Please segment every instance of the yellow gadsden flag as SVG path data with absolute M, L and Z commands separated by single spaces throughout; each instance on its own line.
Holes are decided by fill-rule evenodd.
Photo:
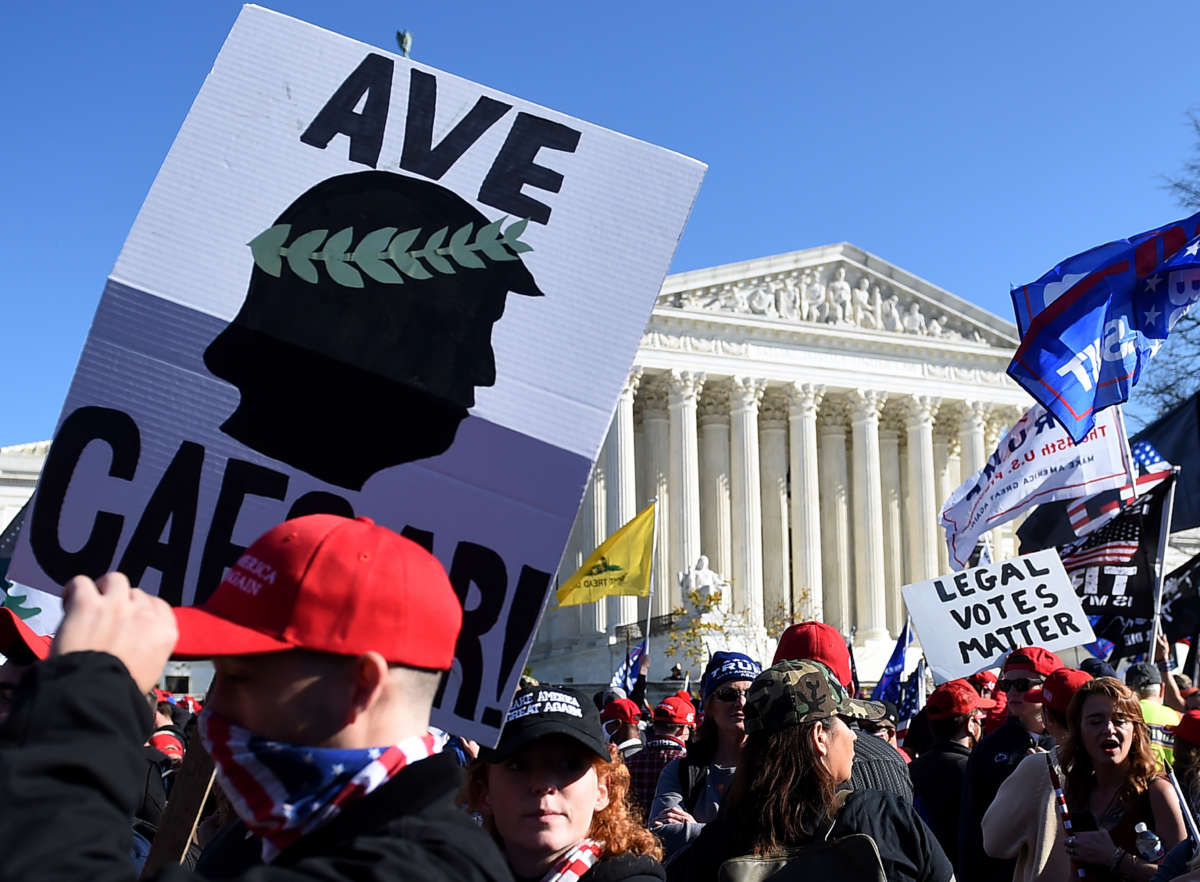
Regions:
M 648 596 L 650 589 L 655 524 L 654 503 L 650 505 L 612 535 L 594 551 L 577 572 L 558 589 L 556 595 L 560 607 L 593 602 L 609 595 L 627 595 Z

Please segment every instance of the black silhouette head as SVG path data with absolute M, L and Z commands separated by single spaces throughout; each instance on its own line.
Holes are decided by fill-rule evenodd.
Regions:
M 444 453 L 474 401 L 474 386 L 493 386 L 497 374 L 490 340 L 492 326 L 503 314 L 507 293 L 542 296 L 519 254 L 532 248 L 519 240 L 526 222 L 493 222 L 452 191 L 430 182 L 390 172 L 370 171 L 329 178 L 304 193 L 250 244 L 256 262 L 242 309 L 203 353 L 209 371 L 239 388 L 241 403 L 221 428 L 250 447 L 336 485 L 357 489 L 379 469 Z

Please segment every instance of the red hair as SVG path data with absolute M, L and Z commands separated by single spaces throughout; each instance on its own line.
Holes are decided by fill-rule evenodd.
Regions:
M 629 804 L 630 774 L 614 744 L 608 744 L 609 757 L 607 761 L 598 756 L 591 757 L 591 764 L 599 780 L 607 783 L 609 801 L 606 807 L 594 813 L 587 836 L 604 844 L 604 857 L 611 857 L 627 853 L 650 856 L 656 860 L 662 860 L 662 847 L 657 838 L 643 824 L 638 810 Z M 481 812 L 482 799 L 488 788 L 487 777 L 490 764 L 477 758 L 467 769 L 466 781 L 460 794 L 460 802 L 472 811 Z M 498 843 L 502 842 L 491 816 L 484 813 L 484 827 Z

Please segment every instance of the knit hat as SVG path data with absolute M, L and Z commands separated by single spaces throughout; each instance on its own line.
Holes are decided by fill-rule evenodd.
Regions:
M 752 682 L 762 671 L 761 665 L 745 654 L 725 651 L 717 651 L 711 656 L 702 678 L 702 693 L 705 701 L 720 686 L 728 682 L 744 680 Z

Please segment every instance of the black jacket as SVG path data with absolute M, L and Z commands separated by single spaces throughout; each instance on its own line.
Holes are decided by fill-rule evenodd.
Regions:
M 837 816 L 830 834 L 831 840 L 855 833 L 865 833 L 875 840 L 888 882 L 950 882 L 952 869 L 940 846 L 909 803 L 893 794 L 875 790 L 853 791 Z M 671 860 L 667 868 L 668 882 L 714 882 L 723 861 L 740 855 L 734 852 L 731 839 L 732 825 L 723 810 L 718 818 L 706 825 L 700 836 Z
M 992 858 L 983 849 L 981 819 L 1003 783 L 1032 747 L 1039 745 L 1049 748 L 1053 743 L 1049 736 L 1035 737 L 1014 717 L 1010 717 L 1000 728 L 983 738 L 972 752 L 965 769 L 959 823 L 956 875 L 958 882 L 1011 882 L 1017 861 Z
M 580 878 L 580 882 L 665 882 L 666 878 L 665 872 L 661 864 L 653 858 L 641 855 L 625 854 L 614 857 L 602 859 Z
M 897 750 L 884 740 L 873 735 L 860 732 L 854 744 L 854 753 L 851 776 L 847 785 L 855 791 L 871 789 L 892 793 L 907 801 L 912 801 L 913 791 L 906 763 Z
M 144 763 L 141 744 L 149 727 L 149 709 L 121 662 L 104 653 L 74 653 L 39 663 L 29 670 L 18 688 L 13 712 L 0 738 L 0 880 L 132 881 L 136 874 L 130 859 L 130 818 L 143 787 Z M 492 840 L 452 801 L 462 776 L 452 756 L 439 755 L 407 767 L 373 793 L 349 806 L 328 824 L 296 842 L 270 864 L 252 868 L 239 877 L 246 882 L 437 880 L 480 882 L 512 880 L 506 864 Z M 156 878 L 173 882 L 203 878 L 173 866 Z
M 969 748 L 954 741 L 941 740 L 928 747 L 908 766 L 914 789 L 914 804 L 918 813 L 935 835 L 952 864 L 956 864 L 961 797 L 966 766 L 971 752 Z

